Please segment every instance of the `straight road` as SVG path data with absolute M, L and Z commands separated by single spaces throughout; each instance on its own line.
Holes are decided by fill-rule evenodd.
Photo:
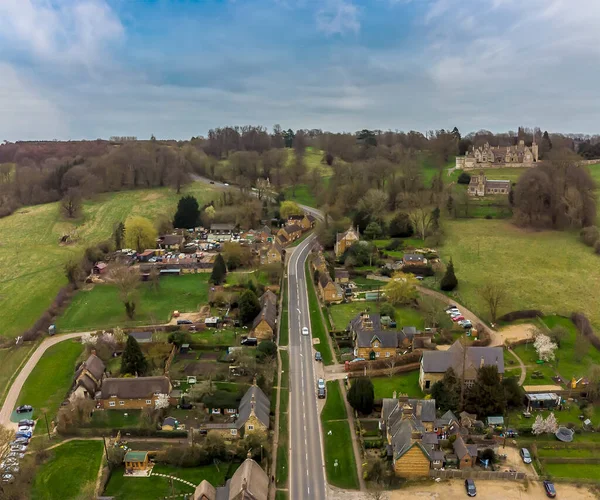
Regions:
M 320 422 L 317 404 L 317 393 L 312 335 L 302 335 L 302 328 L 307 327 L 311 331 L 305 268 L 305 263 L 315 237 L 311 236 L 295 249 L 288 264 L 288 288 L 290 379 L 290 500 L 302 500 L 306 499 L 325 500 L 327 494 Z

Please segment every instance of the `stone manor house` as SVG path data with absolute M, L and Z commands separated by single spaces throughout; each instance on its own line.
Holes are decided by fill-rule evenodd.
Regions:
M 473 147 L 463 156 L 456 156 L 456 168 L 466 170 L 480 168 L 522 167 L 530 167 L 539 161 L 538 152 L 538 146 L 534 141 L 531 147 L 526 146 L 523 140 L 520 140 L 518 144 L 513 146 L 499 147 L 490 146 L 488 142 L 482 147 L 477 148 Z

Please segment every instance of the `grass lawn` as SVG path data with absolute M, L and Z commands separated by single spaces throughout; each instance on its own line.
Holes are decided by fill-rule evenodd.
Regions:
M 105 428 L 109 429 L 129 427 L 136 427 L 139 423 L 141 415 L 141 410 L 134 410 L 121 411 L 119 410 L 97 410 L 92 414 L 92 418 L 88 426 L 94 428 Z
M 235 271 L 227 274 L 226 279 L 227 284 L 234 285 L 245 285 L 252 281 L 256 284 L 261 284 L 265 286 L 269 285 L 269 282 L 267 273 L 259 270 L 255 270 L 248 272 Z
M 321 352 L 323 362 L 325 365 L 329 365 L 333 364 L 333 357 L 328 339 L 328 333 L 322 320 L 320 308 L 312 278 L 307 280 L 308 296 L 312 334 L 312 338 L 318 338 L 320 343 L 314 347 Z M 308 260 L 306 263 L 306 276 L 311 276 L 308 266 Z
M 173 491 L 171 487 L 171 483 L 166 477 L 152 476 L 145 478 L 124 478 L 123 469 L 119 468 L 114 471 L 109 480 L 104 492 L 104 496 L 113 496 L 118 500 L 132 500 L 143 499 L 147 500 L 160 499 L 175 494 L 191 494 L 194 490 L 189 486 L 179 481 L 173 481 Z M 213 465 L 189 468 L 181 468 L 157 463 L 152 472 L 169 475 L 183 479 L 197 485 L 205 479 L 215 487 L 223 485 L 228 477 L 233 474 L 238 465 L 237 463 L 231 469 L 227 463 L 221 463 L 218 467 Z
M 10 386 L 10 381 L 13 376 L 16 376 L 18 368 L 35 348 L 38 344 L 28 342 L 28 343 L 4 349 L 0 349 L 0 404 L 2 404 Z
M 528 344 L 529 345 L 520 345 L 514 348 L 513 350 L 526 366 L 527 372 L 524 385 L 543 385 L 556 384 L 551 378 L 556 375 L 553 368 L 549 363 L 537 364 L 538 356 L 532 345 Z M 544 378 L 533 379 L 532 375 L 534 371 L 540 371 Z
M 371 378 L 375 391 L 375 399 L 386 398 L 392 398 L 395 390 L 398 396 L 402 394 L 406 394 L 410 397 L 420 398 L 424 396 L 418 384 L 419 375 L 419 371 L 415 370 L 407 373 L 395 375 L 391 377 L 381 377 Z
M 380 287 L 383 288 L 387 283 L 383 281 L 370 279 L 362 276 L 357 276 L 352 278 L 351 277 L 351 281 L 355 283 L 361 290 L 371 290 L 376 289 Z
M 32 498 L 43 500 L 61 500 L 79 498 L 88 498 L 92 496 L 94 486 L 99 470 L 103 452 L 103 446 L 101 441 L 92 441 L 76 440 L 65 443 L 50 451 L 50 459 L 37 469 L 32 486 Z
M 64 399 L 73 381 L 76 363 L 83 351 L 83 345 L 76 341 L 65 340 L 49 348 L 41 358 L 25 382 L 18 399 L 17 405 L 28 404 L 34 406 L 34 417 L 39 418 L 44 409 L 51 419 L 55 416 L 61 403 Z
M 70 331 L 90 330 L 120 326 L 144 325 L 167 322 L 175 309 L 184 312 L 193 312 L 198 310 L 198 306 L 208 303 L 208 280 L 211 273 L 200 273 L 163 277 L 160 281 L 160 287 L 158 291 L 153 290 L 149 283 L 141 283 L 139 289 L 139 299 L 134 320 L 128 320 L 124 307 L 119 297 L 117 288 L 111 285 L 97 285 L 88 291 L 80 291 L 74 298 L 71 304 L 57 322 L 57 327 L 61 332 Z
M 305 205 L 311 207 L 316 207 L 317 203 L 316 199 L 310 188 L 307 184 L 297 184 L 295 190 L 289 187 L 285 190 L 285 200 L 292 200 L 300 204 Z
M 0 311 L 0 335 L 14 337 L 30 327 L 49 306 L 60 288 L 66 284 L 63 268 L 65 263 L 72 258 L 79 258 L 88 245 L 110 237 L 116 222 L 123 221 L 130 215 L 139 215 L 153 218 L 160 214 L 171 214 L 175 211 L 178 199 L 185 194 L 194 194 L 201 205 L 213 199 L 215 191 L 202 183 L 193 183 L 183 189 L 180 196 L 168 188 L 130 191 L 98 195 L 94 200 L 85 202 L 81 219 L 74 222 L 67 222 L 59 215 L 59 203 L 54 203 L 22 208 L 10 216 L 0 219 L 0 268 L 2 272 L 0 279 L 0 297 L 2 304 Z M 75 235 L 75 243 L 67 246 L 58 246 L 60 236 L 70 233 Z
M 352 302 L 339 304 L 330 306 L 329 309 L 334 325 L 334 329 L 341 330 L 345 329 L 348 325 L 351 319 L 367 308 L 372 312 L 378 312 L 378 304 L 375 300 L 371 302 Z M 414 326 L 421 330 L 424 326 L 424 320 L 418 310 L 407 307 L 396 307 L 396 321 L 399 329 L 405 326 Z
M 283 490 L 278 490 L 276 491 L 275 500 L 287 500 L 288 498 L 288 492 Z
M 289 355 L 288 351 L 280 350 L 281 362 L 281 366 L 282 374 L 281 387 L 288 387 L 289 375 Z
M 286 277 L 283 284 L 283 294 L 282 303 L 281 318 L 279 344 L 281 346 L 287 346 L 289 342 L 289 323 L 288 300 L 288 282 Z
M 517 309 L 539 309 L 548 314 L 563 314 L 568 316 L 572 311 L 581 311 L 587 314 L 596 329 L 600 330 L 600 294 L 589 293 L 600 280 L 600 267 L 597 254 L 580 242 L 575 232 L 541 231 L 532 231 L 519 228 L 507 221 L 470 219 L 472 220 L 445 220 L 447 239 L 440 252 L 445 262 L 452 258 L 459 283 L 458 290 L 452 295 L 459 301 L 485 319 L 489 319 L 488 309 L 480 292 L 482 287 L 491 280 L 508 290 L 508 302 L 500 309 L 500 314 Z
M 327 389 L 327 397 L 325 405 L 321 414 L 321 418 L 326 421 L 339 420 L 343 420 L 347 419 L 347 414 L 345 405 L 341 393 L 341 391 L 338 380 L 328 381 L 326 385 Z
M 287 485 L 289 470 L 288 460 L 289 460 L 288 451 L 289 445 L 288 417 L 288 413 L 280 413 L 279 422 L 279 438 L 277 452 L 277 460 L 276 483 L 278 487 L 284 487 Z
M 550 457 L 579 458 L 594 458 L 598 456 L 600 450 L 596 449 L 561 448 L 554 449 L 550 448 L 538 448 L 537 453 L 539 458 Z
M 337 421 L 322 421 L 324 440 L 325 463 L 328 482 L 334 486 L 349 489 L 358 489 L 359 486 L 349 424 L 346 420 L 341 420 Z M 333 465 L 337 459 L 338 466 Z
M 575 479 L 591 479 L 600 482 L 600 464 L 574 464 L 554 463 L 544 465 L 545 472 L 551 476 L 556 478 Z

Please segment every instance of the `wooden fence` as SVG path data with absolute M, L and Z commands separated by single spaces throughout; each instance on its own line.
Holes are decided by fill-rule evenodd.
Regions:
M 468 470 L 456 470 L 452 469 L 440 470 L 431 469 L 429 472 L 429 476 L 433 478 L 454 479 L 468 479 L 491 480 L 498 480 L 502 479 L 515 480 L 522 480 L 526 478 L 526 474 L 522 472 L 510 472 L 490 471 Z

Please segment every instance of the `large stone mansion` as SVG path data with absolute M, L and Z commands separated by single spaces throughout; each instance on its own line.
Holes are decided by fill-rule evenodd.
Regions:
M 496 147 L 490 146 L 488 142 L 482 147 L 477 148 L 473 147 L 463 156 L 456 156 L 456 168 L 466 170 L 480 168 L 524 167 L 531 167 L 539 160 L 538 153 L 538 146 L 534 141 L 531 147 L 526 146 L 523 140 L 520 140 L 517 146 Z

